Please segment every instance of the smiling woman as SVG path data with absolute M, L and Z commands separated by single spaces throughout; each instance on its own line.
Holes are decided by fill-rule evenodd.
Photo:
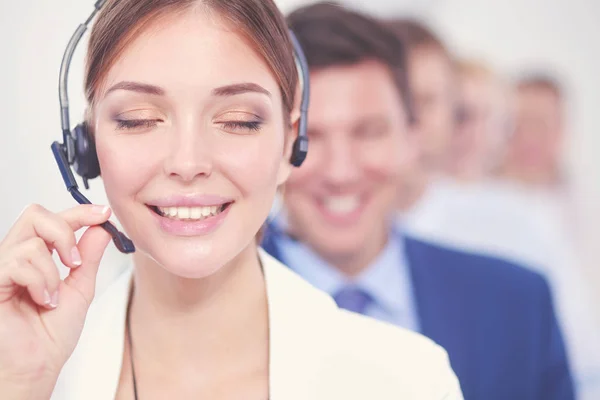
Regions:
M 300 113 L 296 103 L 298 79 L 292 43 L 283 18 L 271 0 L 107 0 L 91 33 L 86 70 L 87 118 L 110 206 L 136 247 L 132 266 L 91 305 L 97 268 L 109 238 L 98 225 L 110 218 L 109 207 L 83 205 L 57 214 L 35 205 L 26 210 L 0 246 L 0 394 L 11 399 L 89 400 L 155 398 L 268 399 L 314 399 L 382 397 L 432 399 L 461 399 L 460 389 L 443 350 L 422 337 L 339 311 L 330 297 L 313 288 L 257 247 L 255 236 L 268 216 L 277 188 L 286 181 L 291 169 L 290 157 Z M 61 282 L 51 256 L 54 249 L 72 273 Z M 78 243 L 73 232 L 90 226 Z

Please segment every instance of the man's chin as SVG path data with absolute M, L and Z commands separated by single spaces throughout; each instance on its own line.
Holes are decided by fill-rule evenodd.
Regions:
M 350 240 L 346 239 L 346 240 L 333 241 L 329 240 L 318 243 L 314 246 L 317 252 L 329 259 L 339 259 L 339 260 L 352 258 L 359 252 L 364 242 L 359 239 Z

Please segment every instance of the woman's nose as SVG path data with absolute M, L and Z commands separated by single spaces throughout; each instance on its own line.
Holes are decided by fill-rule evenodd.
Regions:
M 200 176 L 210 176 L 213 168 L 213 163 L 211 147 L 210 132 L 204 127 L 191 128 L 181 129 L 173 134 L 170 144 L 169 153 L 165 160 L 164 165 L 165 173 L 171 177 L 177 178 L 185 182 L 189 182 Z

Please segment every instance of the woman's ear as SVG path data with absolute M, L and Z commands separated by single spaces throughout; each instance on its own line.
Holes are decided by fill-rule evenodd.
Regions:
M 288 160 L 291 158 L 294 143 L 298 137 L 299 133 L 300 112 L 299 108 L 295 108 L 290 114 L 289 128 L 289 132 L 286 136 L 285 147 L 285 154 Z
M 298 136 L 298 132 L 300 116 L 299 108 L 295 108 L 290 114 L 289 128 L 286 134 L 284 145 L 283 157 L 281 161 L 277 183 L 279 186 L 285 183 L 291 173 L 293 167 L 290 162 L 294 143 Z
M 293 167 L 291 163 L 291 158 L 294 144 L 299 134 L 299 126 L 301 113 L 300 111 L 302 99 L 302 92 L 303 90 L 301 81 L 299 79 L 296 86 L 293 105 L 289 115 L 289 121 L 285 121 L 287 122 L 288 129 L 285 136 L 283 158 L 279 171 L 280 171 L 278 178 L 278 186 L 284 184 L 287 180 Z

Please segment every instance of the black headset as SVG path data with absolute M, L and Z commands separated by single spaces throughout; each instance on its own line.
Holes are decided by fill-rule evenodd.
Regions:
M 69 106 L 67 88 L 69 67 L 76 47 L 91 21 L 102 7 L 107 0 L 99 0 L 94 4 L 95 9 L 84 23 L 80 24 L 68 43 L 61 64 L 59 80 L 59 97 L 63 143 L 56 141 L 52 143 L 51 148 L 66 187 L 74 199 L 81 204 L 92 204 L 80 191 L 77 182 L 71 170 L 72 165 L 77 174 L 82 178 L 85 188 L 89 189 L 88 181 L 101 175 L 94 141 L 90 136 L 88 128 L 85 122 L 78 124 L 71 132 L 69 114 Z M 294 167 L 299 167 L 306 157 L 308 149 L 307 124 L 307 116 L 310 93 L 309 82 L 309 72 L 306 59 L 299 42 L 293 33 L 289 31 L 295 54 L 295 60 L 302 88 L 298 134 L 293 146 L 290 162 Z M 111 222 L 107 221 L 101 225 L 111 236 L 117 249 L 123 253 L 132 253 L 136 250 L 133 242 L 123 233 L 118 230 Z

